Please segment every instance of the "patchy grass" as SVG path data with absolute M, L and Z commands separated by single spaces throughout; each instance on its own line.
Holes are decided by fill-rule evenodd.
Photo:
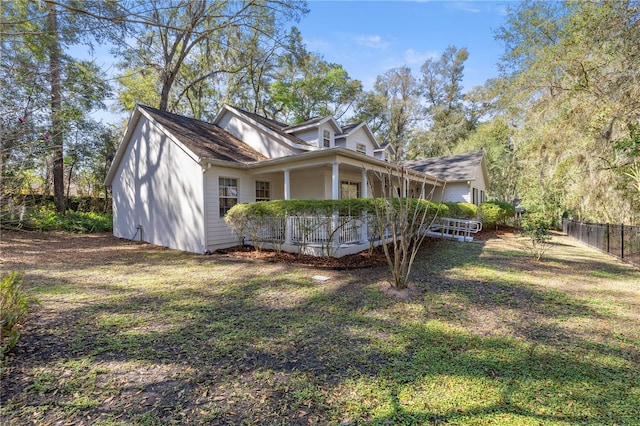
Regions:
M 2 380 L 1 423 L 22 425 L 66 423 L 107 425 L 154 424 L 405 424 L 507 425 L 638 424 L 640 404 L 640 271 L 559 236 L 543 262 L 534 262 L 520 250 L 516 239 L 498 239 L 469 244 L 436 242 L 422 252 L 416 262 L 410 295 L 395 299 L 386 291 L 388 274 L 384 266 L 353 270 L 334 270 L 234 258 L 230 256 L 198 256 L 118 240 L 105 235 L 33 234 L 14 233 L 2 236 L 3 269 L 25 271 L 24 282 L 41 304 L 32 314 Z M 330 276 L 327 282 L 312 281 L 314 275 Z

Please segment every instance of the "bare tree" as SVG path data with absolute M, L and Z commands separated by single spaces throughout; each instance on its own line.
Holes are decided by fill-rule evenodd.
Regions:
M 426 232 L 437 216 L 439 210 L 438 205 L 432 202 L 435 186 L 429 185 L 425 177 L 418 181 L 411 181 L 409 172 L 401 164 L 394 166 L 389 166 L 385 172 L 374 172 L 374 176 L 381 184 L 381 196 L 374 204 L 376 228 L 388 265 L 393 277 L 392 286 L 397 289 L 407 289 L 411 269 L 416 256 L 426 236 Z M 417 198 L 409 197 L 411 185 Z

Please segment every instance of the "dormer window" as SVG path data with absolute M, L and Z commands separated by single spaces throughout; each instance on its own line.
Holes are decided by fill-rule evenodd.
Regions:
M 389 162 L 390 160 L 389 154 L 390 153 L 386 152 L 384 154 L 384 161 Z
M 357 143 L 356 146 L 356 150 L 361 153 L 366 154 L 366 145 L 361 143 Z
M 328 148 L 331 146 L 331 134 L 329 130 L 323 130 L 323 147 Z

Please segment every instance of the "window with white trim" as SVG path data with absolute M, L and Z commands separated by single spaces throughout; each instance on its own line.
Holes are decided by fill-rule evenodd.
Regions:
M 238 202 L 238 180 L 234 178 L 219 177 L 219 205 L 220 217 L 224 217 L 229 210 Z
M 256 184 L 256 188 L 255 197 L 256 201 L 270 201 L 270 182 L 262 181 L 256 181 L 255 184 Z
M 341 181 L 340 186 L 340 199 L 352 199 L 360 197 L 360 183 L 358 182 L 345 181 Z
M 331 146 L 331 134 L 329 130 L 323 130 L 323 147 L 328 148 Z
M 356 146 L 356 151 L 360 152 L 364 154 L 366 154 L 366 145 L 362 143 L 357 143 Z
M 478 189 L 476 188 L 472 188 L 472 203 L 476 205 L 479 205 L 478 194 Z

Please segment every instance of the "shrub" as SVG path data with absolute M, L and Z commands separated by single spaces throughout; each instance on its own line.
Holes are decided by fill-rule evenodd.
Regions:
M 532 254 L 536 261 L 540 260 L 544 254 L 550 247 L 551 236 L 549 234 L 550 229 L 552 229 L 552 220 L 540 213 L 529 213 L 522 217 L 521 224 L 523 235 L 527 237 L 528 243 L 524 248 Z
M 506 224 L 507 219 L 515 216 L 515 207 L 509 203 L 498 201 L 491 201 L 480 204 L 479 210 L 479 215 L 484 227 L 493 227 L 499 224 Z
M 448 207 L 448 217 L 456 218 L 461 219 L 467 219 L 472 220 L 477 218 L 478 212 L 478 207 L 472 203 L 460 202 L 447 202 L 443 203 Z
M 37 302 L 37 300 L 28 296 L 23 286 L 23 273 L 12 272 L 0 279 L 0 359 L 3 363 L 7 353 L 17 344 L 19 337 L 19 333 L 16 326 L 24 320 L 29 310 L 29 302 Z
M 409 215 L 423 213 L 429 223 L 434 216 L 447 216 L 450 207 L 441 203 L 436 203 L 423 199 L 402 199 L 398 198 L 382 199 L 359 198 L 359 199 L 327 200 L 278 200 L 236 204 L 229 211 L 225 217 L 227 223 L 237 236 L 240 244 L 244 243 L 245 236 L 250 238 L 254 246 L 259 250 L 266 241 L 279 251 L 278 245 L 284 240 L 284 235 L 280 235 L 278 231 L 268 229 L 273 219 L 284 218 L 288 216 L 313 216 L 327 218 L 327 221 L 315 222 L 308 231 L 312 232 L 318 227 L 328 224 L 335 213 L 342 217 L 359 217 L 364 214 L 375 215 L 382 212 L 391 219 L 395 218 L 401 206 L 407 205 Z M 330 254 L 329 248 L 333 234 L 328 238 L 326 252 Z M 382 232 L 381 228 L 376 230 L 377 234 Z M 349 226 L 348 221 L 344 226 Z M 303 241 L 301 247 L 305 245 Z
M 89 212 L 89 213 L 69 211 L 64 215 L 56 213 L 54 209 L 50 207 L 43 206 L 38 209 L 34 209 L 27 211 L 23 224 L 23 228 L 45 232 L 50 231 L 65 231 L 77 233 L 89 233 L 107 231 L 112 230 L 112 216 L 108 214 Z

